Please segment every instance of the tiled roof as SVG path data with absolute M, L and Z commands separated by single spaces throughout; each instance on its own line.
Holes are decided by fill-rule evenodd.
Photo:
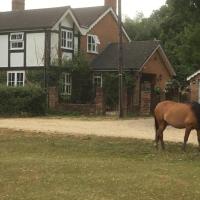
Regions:
M 19 11 L 0 12 L 0 31 L 21 30 L 27 29 L 28 30 L 32 29 L 49 28 L 53 27 L 56 23 L 69 8 L 71 9 L 77 20 L 80 26 L 83 27 L 87 28 L 101 16 L 109 7 L 107 6 L 90 7 L 84 8 L 76 8 L 72 9 L 68 6 L 64 7 L 56 7 L 52 8 L 38 9 Z
M 157 41 L 135 41 L 130 43 L 124 44 L 123 50 L 124 56 L 124 68 L 127 69 L 139 70 L 143 65 L 145 62 L 151 55 L 154 51 L 159 46 L 159 42 Z M 97 70 L 117 70 L 118 68 L 118 44 L 116 43 L 112 43 L 98 56 L 91 62 L 92 69 Z
M 74 14 L 81 27 L 85 27 L 87 28 L 101 16 L 105 11 L 109 9 L 109 7 L 107 6 L 98 6 L 96 7 L 79 8 L 74 8 L 73 11 Z

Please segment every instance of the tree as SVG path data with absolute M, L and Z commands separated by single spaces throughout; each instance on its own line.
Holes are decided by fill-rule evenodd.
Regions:
M 196 70 L 200 68 L 200 39 L 199 35 L 200 31 L 200 0 L 167 0 L 166 5 L 162 6 L 159 10 L 154 11 L 149 18 L 143 18 L 139 20 L 137 18 L 133 19 L 126 18 L 125 22 L 125 26 L 130 36 L 134 40 L 151 40 L 155 38 L 159 40 L 164 48 L 177 73 L 177 80 L 181 81 L 181 85 L 185 84 L 186 77 Z

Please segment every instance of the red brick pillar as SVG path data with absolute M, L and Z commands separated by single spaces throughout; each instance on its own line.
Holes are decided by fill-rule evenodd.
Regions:
M 140 90 L 141 80 L 141 76 L 138 72 L 135 76 L 135 85 L 133 91 L 133 112 L 135 113 L 139 113 L 140 109 Z
M 151 110 L 150 111 L 151 107 L 151 92 L 147 91 L 142 91 L 141 94 L 141 103 L 140 110 L 140 114 L 145 115 L 149 115 Z
M 49 107 L 50 109 L 54 109 L 57 108 L 59 102 L 59 98 L 58 89 L 55 87 L 49 87 L 48 90 L 48 99 Z
M 104 98 L 103 90 L 102 88 L 96 88 L 96 95 L 95 99 L 96 109 L 96 114 L 105 114 Z
M 140 110 L 140 114 L 145 115 L 149 115 L 151 111 L 151 83 L 147 81 L 146 80 L 143 84 L 142 82 L 141 98 Z

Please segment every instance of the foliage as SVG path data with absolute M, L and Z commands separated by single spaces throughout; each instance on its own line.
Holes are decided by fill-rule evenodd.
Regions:
M 6 85 L 7 83 L 7 71 L 6 70 L 2 70 L 1 68 L 0 73 L 0 85 Z
M 111 110 L 116 109 L 116 107 L 118 104 L 118 100 L 119 96 L 118 87 L 119 86 L 118 81 L 118 77 L 117 73 L 110 73 L 108 72 L 103 74 L 103 87 L 104 93 L 105 103 Z
M 48 80 L 48 85 L 51 86 L 58 86 L 61 94 L 62 88 L 62 74 L 65 73 L 70 73 L 72 77 L 72 93 L 70 101 L 73 103 L 87 103 L 91 102 L 94 98 L 94 91 L 92 85 L 92 75 L 90 70 L 88 60 L 87 62 L 86 56 L 82 53 L 80 53 L 76 55 L 75 54 L 72 60 L 65 60 L 63 61 L 61 66 L 55 67 L 51 67 L 48 71 L 48 76 L 47 74 Z M 65 101 L 69 101 L 68 97 L 67 97 L 60 95 L 61 100 Z
M 119 83 L 118 74 L 115 72 L 108 72 L 103 74 L 103 88 L 105 96 L 105 102 L 106 104 L 111 110 L 116 109 L 117 104 L 118 106 L 119 92 Z M 123 82 L 124 88 L 129 89 L 133 88 L 135 84 L 134 75 L 132 72 L 124 72 L 123 77 Z
M 186 77 L 198 69 L 200 64 L 200 39 L 199 35 L 200 31 L 200 0 L 167 0 L 166 5 L 162 6 L 159 10 L 155 10 L 149 18 L 145 18 L 140 14 L 140 19 L 136 18 L 132 20 L 133 19 L 126 19 L 125 26 L 130 36 L 134 40 L 151 40 L 155 38 L 160 40 L 169 58 L 177 73 L 177 79 L 181 84 L 182 86 L 186 85 Z
M 27 115 L 25 114 L 32 115 L 44 115 L 46 112 L 46 95 L 43 90 L 39 87 L 34 86 L 28 87 L 30 86 L 22 87 L 14 87 L 0 86 L 0 97 L 1 95 L 0 102 L 0 115 Z
M 44 87 L 44 69 L 30 69 L 26 71 L 26 82 L 25 84 L 29 86 L 37 85 L 39 87 Z

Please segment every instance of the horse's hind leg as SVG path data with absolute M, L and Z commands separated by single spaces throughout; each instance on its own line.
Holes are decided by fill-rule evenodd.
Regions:
M 160 123 L 159 127 L 156 133 L 156 145 L 158 145 L 158 141 L 160 140 L 161 141 L 161 145 L 163 150 L 165 149 L 165 145 L 163 139 L 163 133 L 167 125 L 165 121 L 161 122 L 163 123 Z
M 163 139 L 163 133 L 166 128 L 167 125 L 165 121 L 161 127 L 159 134 L 159 138 L 161 142 L 161 146 L 164 151 L 165 149 L 165 145 Z
M 190 128 L 186 128 L 185 132 L 184 141 L 183 147 L 183 151 L 186 151 L 186 146 L 190 133 L 192 129 Z
M 200 150 L 200 130 L 197 130 L 197 135 L 199 147 L 199 152 Z

